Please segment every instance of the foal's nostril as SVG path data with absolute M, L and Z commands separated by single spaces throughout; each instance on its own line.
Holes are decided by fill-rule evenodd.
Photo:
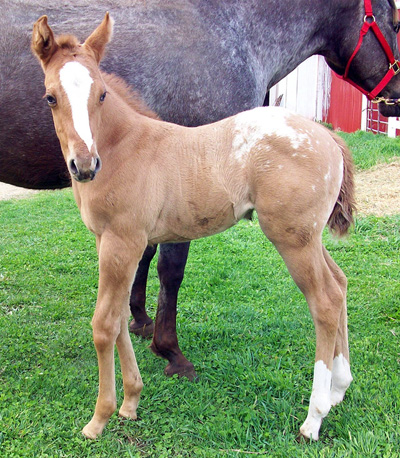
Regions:
M 100 158 L 96 158 L 94 173 L 96 174 L 100 171 L 102 164 Z
M 71 172 L 73 175 L 77 175 L 79 173 L 78 168 L 74 159 L 71 159 L 69 163 L 69 167 Z
M 101 160 L 98 158 L 96 158 L 94 162 L 94 167 L 95 168 L 91 169 L 90 176 L 90 180 L 93 180 L 101 168 Z

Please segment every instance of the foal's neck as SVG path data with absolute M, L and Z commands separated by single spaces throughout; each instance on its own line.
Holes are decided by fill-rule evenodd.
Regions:
M 134 91 L 120 78 L 115 75 L 102 73 L 102 77 L 106 85 L 107 93 L 106 101 L 100 129 L 100 141 L 104 144 L 108 144 L 109 149 L 114 148 L 123 141 L 127 139 L 132 147 L 140 136 L 145 124 L 151 119 L 158 119 L 157 115 L 145 104 L 138 93 Z

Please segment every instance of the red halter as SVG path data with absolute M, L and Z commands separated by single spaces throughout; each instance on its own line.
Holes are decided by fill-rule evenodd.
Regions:
M 389 45 L 376 22 L 373 14 L 371 0 L 364 0 L 365 10 L 364 22 L 360 32 L 359 40 L 347 64 L 343 75 L 338 75 L 340 78 L 348 82 L 364 94 L 371 100 L 375 99 L 377 95 L 389 82 L 392 78 L 400 72 L 400 62 L 395 59 L 392 51 Z M 382 47 L 389 61 L 389 69 L 378 85 L 370 92 L 366 91 L 348 78 L 348 74 L 351 64 L 361 47 L 364 37 L 370 29 L 373 31 L 378 41 Z M 399 101 L 398 99 L 394 100 L 390 103 L 391 99 L 387 99 L 389 103 L 387 104 L 393 104 Z M 376 102 L 385 101 L 385 99 L 380 100 L 380 98 L 376 100 Z

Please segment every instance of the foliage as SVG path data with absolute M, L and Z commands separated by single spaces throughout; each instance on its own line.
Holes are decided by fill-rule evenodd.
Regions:
M 278 254 L 259 229 L 257 221 L 243 222 L 225 233 L 193 243 L 179 301 L 178 332 L 182 349 L 195 365 L 198 375 L 197 384 L 174 377 L 168 380 L 162 373 L 165 363 L 148 350 L 148 341 L 131 337 L 145 384 L 136 422 L 122 421 L 114 414 L 102 436 L 96 441 L 84 440 L 79 431 L 91 417 L 97 393 L 97 362 L 92 340 L 90 323 L 97 291 L 97 258 L 94 239 L 81 222 L 70 190 L 59 192 L 46 192 L 25 200 L 0 202 L 0 343 L 0 457 L 166 457 L 396 457 L 400 448 L 399 422 L 400 402 L 400 257 L 400 217 L 380 218 L 359 218 L 349 239 L 341 242 L 324 233 L 325 245 L 349 278 L 348 310 L 353 382 L 343 403 L 332 409 L 322 426 L 320 442 L 308 444 L 296 441 L 297 432 L 306 415 L 311 388 L 315 340 L 312 322 L 304 299 L 295 286 Z M 154 316 L 158 289 L 156 270 L 152 265 L 148 288 L 148 306 Z M 122 383 L 117 359 L 117 393 L 121 403 Z

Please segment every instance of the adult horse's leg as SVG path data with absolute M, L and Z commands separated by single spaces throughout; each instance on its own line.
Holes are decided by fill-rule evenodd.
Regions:
M 151 318 L 147 315 L 145 307 L 147 278 L 150 263 L 158 246 L 147 247 L 138 268 L 130 297 L 130 309 L 134 318 L 129 327 L 130 331 L 143 337 L 148 337 L 154 332 L 153 340 L 150 347 L 154 353 L 170 361 L 165 370 L 165 374 L 169 376 L 176 374 L 187 377 L 192 380 L 196 375 L 193 364 L 185 358 L 179 347 L 176 331 L 177 297 L 179 289 L 183 279 L 190 243 L 180 243 L 178 244 L 164 244 L 160 245 L 158 264 L 158 272 L 160 283 L 160 288 L 155 327 Z
M 129 304 L 129 295 L 136 269 L 146 245 L 145 237 L 137 237 L 135 243 L 112 234 L 104 234 L 96 240 L 99 256 L 99 283 L 98 296 L 94 315 L 92 320 L 93 338 L 98 358 L 99 372 L 99 388 L 95 411 L 91 420 L 84 428 L 82 432 L 86 437 L 95 439 L 102 432 L 110 417 L 115 410 L 117 406 L 115 384 L 114 349 L 117 344 L 122 370 L 124 390 L 124 400 L 119 414 L 128 418 L 136 418 L 136 408 L 143 385 L 128 332 Z
M 164 244 L 160 245 L 160 251 L 158 263 L 158 271 L 160 282 L 160 289 L 154 334 L 152 343 L 150 347 L 154 353 L 170 361 L 165 370 L 165 374 L 169 376 L 176 374 L 180 376 L 185 376 L 192 380 L 196 375 L 193 364 L 185 358 L 179 347 L 176 330 L 177 299 L 179 288 L 183 280 L 184 272 L 189 250 L 190 243 L 181 243 L 177 244 Z
M 147 314 L 145 306 L 146 300 L 146 289 L 148 274 L 150 263 L 154 256 L 157 250 L 157 245 L 147 247 L 139 264 L 131 291 L 130 302 L 130 307 L 131 313 L 134 319 L 131 322 L 129 326 L 129 330 L 136 335 L 144 337 L 150 337 L 154 331 L 154 324 L 152 319 Z

